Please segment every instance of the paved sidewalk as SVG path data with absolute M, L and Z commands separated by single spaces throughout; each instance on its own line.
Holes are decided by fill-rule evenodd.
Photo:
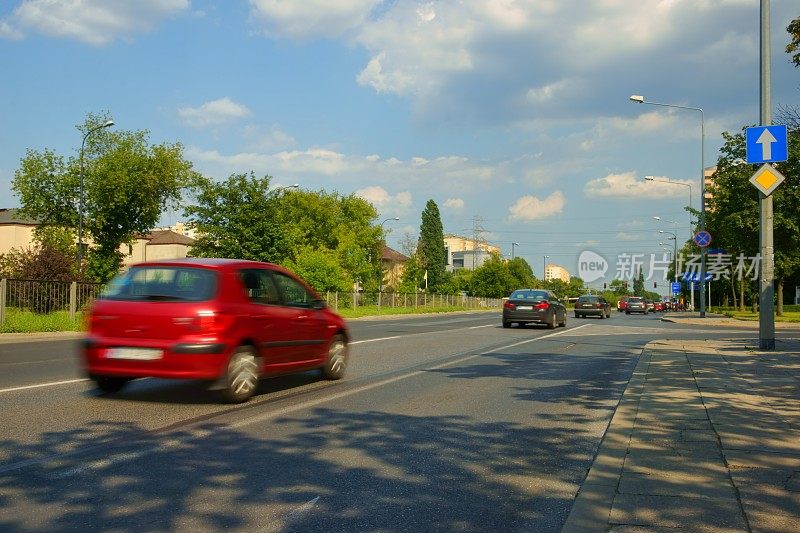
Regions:
M 778 340 L 775 352 L 760 352 L 752 348 L 753 341 L 656 341 L 647 345 L 609 426 L 593 464 L 579 492 L 563 531 L 663 531 L 679 529 L 690 531 L 764 531 L 785 532 L 800 531 L 800 340 Z
M 758 330 L 759 326 L 759 321 L 741 320 L 727 317 L 723 315 L 709 313 L 703 318 L 700 317 L 698 312 L 671 312 L 663 315 L 661 320 L 667 322 L 671 322 L 688 325 L 721 326 L 719 327 L 734 328 L 753 329 Z M 774 324 L 776 329 L 800 329 L 800 323 L 794 322 L 783 322 L 776 320 Z

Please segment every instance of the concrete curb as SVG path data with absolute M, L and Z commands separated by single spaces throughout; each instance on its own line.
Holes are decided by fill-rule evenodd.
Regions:
M 572 508 L 561 533 L 603 531 L 607 529 L 614 498 L 622 473 L 624 463 L 634 426 L 650 360 L 650 351 L 643 350 L 636 367 L 607 428 L 592 464 L 573 504 Z
M 57 341 L 75 339 L 81 338 L 85 336 L 85 332 L 78 332 L 70 331 L 68 332 L 46 332 L 24 333 L 4 333 L 0 334 L 0 344 L 5 344 L 31 342 L 52 341 Z

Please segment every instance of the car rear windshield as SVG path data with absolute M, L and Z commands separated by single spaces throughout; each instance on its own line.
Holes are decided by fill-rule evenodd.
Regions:
M 188 301 L 192 302 L 208 300 L 214 295 L 217 283 L 217 276 L 215 272 L 206 269 L 190 267 L 147 266 L 145 267 L 133 267 L 126 272 L 113 279 L 102 292 L 99 298 L 114 300 L 139 301 Z
M 644 301 L 642 298 L 636 297 L 632 297 L 628 299 L 629 304 L 630 303 L 640 303 Z
M 548 298 L 548 295 L 546 291 L 524 290 L 519 290 L 512 293 L 509 299 L 516 300 L 544 300 Z
M 578 298 L 578 302 L 583 303 L 596 303 L 599 301 L 599 297 L 593 296 L 582 296 Z

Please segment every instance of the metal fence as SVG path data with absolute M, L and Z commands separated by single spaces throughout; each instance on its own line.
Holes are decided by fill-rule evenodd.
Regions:
M 74 320 L 78 312 L 86 309 L 102 288 L 104 284 L 96 283 L 68 282 L 16 279 L 0 279 L 0 324 L 4 323 L 7 308 L 30 311 L 39 314 L 50 314 L 56 312 L 68 311 L 70 319 Z M 329 292 L 325 294 L 328 305 L 334 310 L 370 307 L 374 308 L 411 309 L 460 308 L 470 310 L 501 308 L 503 299 L 472 297 L 461 295 L 443 295 L 423 293 L 345 293 Z
M 75 319 L 77 312 L 85 310 L 102 288 L 104 284 L 96 283 L 47 281 L 43 280 L 10 279 L 0 279 L 0 325 L 5 321 L 6 309 L 11 308 L 29 311 L 39 314 L 48 314 L 65 311 L 69 312 L 70 319 Z
M 345 293 L 329 292 L 325 294 L 327 304 L 335 311 L 342 309 L 355 309 L 365 307 L 407 309 L 444 308 L 483 309 L 501 308 L 503 301 L 498 298 L 485 298 L 460 295 L 445 295 L 422 293 Z

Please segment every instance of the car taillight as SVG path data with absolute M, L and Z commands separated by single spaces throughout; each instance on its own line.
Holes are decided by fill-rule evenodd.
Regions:
M 504 304 L 504 308 L 511 310 L 515 310 L 516 309 L 516 305 L 510 302 L 505 302 Z
M 204 310 L 199 312 L 191 321 L 191 329 L 192 329 L 201 333 L 211 333 L 223 331 L 233 322 L 234 316 L 211 311 Z
M 596 306 L 595 307 L 599 309 L 602 308 L 602 304 L 598 303 L 594 305 Z
M 547 302 L 541 302 L 543 303 L 536 304 L 532 307 L 535 309 L 540 310 L 545 310 L 549 308 L 550 306 L 551 305 Z

